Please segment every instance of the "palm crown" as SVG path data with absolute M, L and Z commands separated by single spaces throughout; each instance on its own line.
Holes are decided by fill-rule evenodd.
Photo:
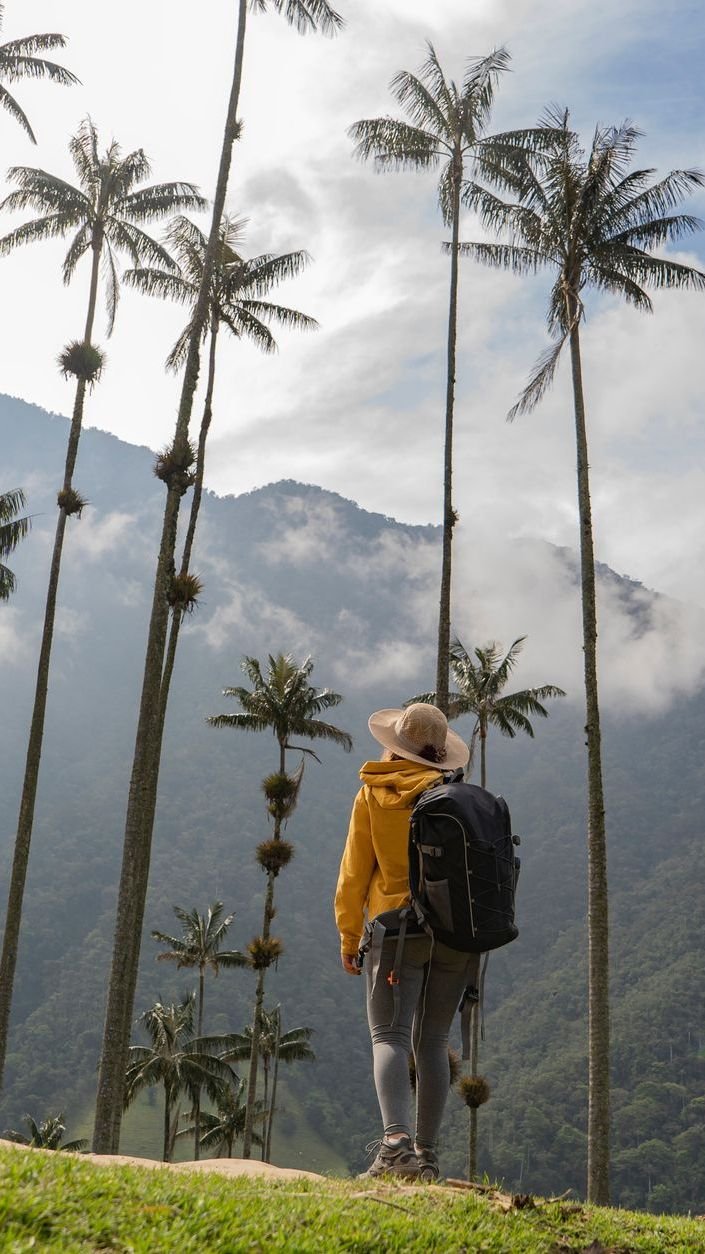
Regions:
M 169 947 L 166 951 L 157 955 L 158 960 L 175 961 L 177 968 L 198 967 L 204 971 L 209 968 L 217 975 L 220 968 L 242 967 L 248 960 L 238 951 L 225 951 L 221 948 L 234 917 L 233 913 L 223 918 L 223 903 L 218 901 L 210 905 L 206 914 L 202 916 L 195 908 L 188 912 L 177 906 L 173 907 L 174 913 L 182 924 L 182 936 L 178 938 L 154 929 L 151 934 L 153 939 Z
M 482 752 L 481 774 L 483 787 L 485 782 L 485 741 L 489 726 L 494 725 L 505 737 L 514 738 L 518 730 L 533 738 L 534 732 L 529 716 L 547 718 L 548 712 L 543 704 L 546 699 L 565 696 L 564 690 L 554 685 L 542 685 L 505 694 L 504 690 L 522 650 L 526 637 L 515 639 L 505 655 L 497 642 L 474 648 L 474 659 L 457 638 L 451 643 L 450 668 L 458 690 L 449 694 L 448 718 L 452 720 L 469 714 L 476 718 L 471 738 L 469 768 L 472 764 L 476 739 L 480 737 Z M 435 704 L 436 693 L 424 693 L 411 700 Z
M 30 1115 L 26 1115 L 24 1120 L 30 1135 L 6 1128 L 3 1134 L 9 1141 L 19 1144 L 49 1150 L 68 1152 L 84 1152 L 88 1142 L 83 1138 L 61 1144 L 66 1130 L 64 1113 L 60 1113 L 38 1122 Z
M 259 661 L 252 657 L 244 657 L 242 667 L 253 685 L 251 690 L 244 687 L 224 688 L 224 695 L 236 699 L 242 707 L 241 713 L 212 716 L 206 721 L 214 727 L 229 727 L 252 731 L 272 730 L 282 749 L 295 748 L 289 742 L 291 736 L 302 736 L 314 740 L 329 740 L 349 752 L 352 747 L 352 739 L 349 734 L 319 718 L 321 713 L 340 704 L 343 696 L 328 689 L 316 690 L 308 681 L 314 665 L 312 658 L 307 658 L 299 666 L 291 655 L 269 655 L 267 676 L 263 676 Z
M 36 143 L 35 134 L 26 115 L 17 101 L 4 84 L 28 78 L 48 79 L 61 85 L 71 85 L 79 82 L 77 77 L 62 66 L 34 54 L 64 47 L 67 41 L 63 35 L 55 33 L 46 33 L 21 37 L 0 45 L 0 105 L 18 122 L 32 142 Z M 0 3 L 0 28 L 4 17 L 4 5 Z
M 250 338 L 266 352 L 276 351 L 276 341 L 265 322 L 273 321 L 287 328 L 312 329 L 318 325 L 315 320 L 287 307 L 263 300 L 262 296 L 278 283 L 299 273 L 307 263 L 308 255 L 302 251 L 281 255 L 265 254 L 246 260 L 239 253 L 247 220 L 224 216 L 221 222 L 218 247 L 210 285 L 207 320 L 203 323 L 202 340 L 224 326 L 237 338 Z M 126 271 L 123 277 L 125 282 L 145 293 L 171 299 L 195 308 L 203 274 L 208 240 L 203 232 L 186 217 L 179 216 L 171 224 L 165 238 L 175 263 L 166 268 L 139 268 Z M 187 355 L 192 325 L 189 321 L 169 355 L 167 365 L 174 370 L 183 366 Z
M 461 243 L 461 252 L 489 265 L 527 274 L 548 267 L 556 272 L 548 303 L 547 324 L 553 343 L 540 360 L 510 417 L 533 409 L 552 382 L 561 350 L 571 331 L 585 317 L 581 293 L 588 287 L 620 296 L 640 310 L 650 312 L 653 305 L 645 288 L 705 288 L 705 274 L 671 258 L 656 256 L 649 250 L 677 240 L 701 227 L 697 217 L 673 211 L 685 195 L 705 184 L 705 178 L 699 170 L 675 170 L 653 183 L 653 169 L 631 169 L 640 132 L 630 123 L 596 129 L 589 153 L 585 153 L 565 111 L 551 110 L 537 128 L 545 133 L 543 142 L 534 148 L 505 148 L 483 171 L 503 192 L 512 194 L 517 202 L 509 205 L 487 194 L 473 199 L 485 224 L 506 236 L 500 243 Z
M 483 138 L 483 132 L 489 120 L 498 77 L 508 66 L 510 58 L 507 51 L 501 48 L 485 57 L 470 59 L 462 84 L 446 79 L 432 44 L 428 42 L 428 56 L 418 75 L 402 70 L 391 82 L 391 92 L 410 118 L 409 122 L 389 117 L 359 121 L 348 131 L 356 146 L 356 154 L 363 159 L 373 157 L 378 170 L 413 169 L 440 169 L 438 192 L 439 204 L 445 225 L 453 224 L 454 188 L 460 198 L 471 195 L 474 185 L 467 176 L 465 164 L 468 159 L 482 161 L 488 147 L 501 141 L 503 137 Z
M 119 292 L 116 253 L 126 252 L 134 266 L 156 265 L 175 271 L 176 267 L 167 250 L 143 229 L 143 225 L 163 218 L 178 209 L 203 209 L 206 203 L 192 183 L 174 182 L 139 187 L 151 174 L 150 163 L 143 150 L 138 149 L 124 156 L 118 144 L 113 140 L 101 157 L 99 152 L 97 130 L 88 117 L 68 144 L 78 181 L 75 186 L 41 169 L 14 166 L 8 173 L 8 178 L 19 186 L 0 205 L 0 210 L 19 211 L 36 209 L 41 216 L 23 224 L 0 240 L 0 253 L 5 254 L 17 246 L 35 241 L 72 236 L 63 264 L 64 283 L 70 282 L 79 261 L 90 250 L 102 254 L 108 312 L 108 334 L 112 332 Z

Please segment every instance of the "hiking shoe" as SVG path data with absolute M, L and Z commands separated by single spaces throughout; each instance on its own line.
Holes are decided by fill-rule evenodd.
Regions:
M 391 1144 L 384 1139 L 367 1147 L 368 1153 L 377 1150 L 376 1156 L 367 1171 L 361 1174 L 360 1178 L 373 1178 L 385 1175 L 394 1175 L 404 1178 L 417 1180 L 419 1176 L 419 1169 L 416 1155 L 412 1146 L 410 1137 L 406 1136 L 395 1143 Z
M 428 1148 L 420 1147 L 416 1149 L 416 1154 L 418 1166 L 418 1176 L 421 1181 L 429 1183 L 436 1181 L 439 1177 L 439 1165 L 437 1156 L 434 1151 Z

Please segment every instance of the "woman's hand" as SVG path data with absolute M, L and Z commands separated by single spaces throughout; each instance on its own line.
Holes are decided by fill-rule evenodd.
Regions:
M 357 954 L 342 954 L 341 957 L 344 970 L 349 974 L 358 976 L 362 973 L 358 961 Z

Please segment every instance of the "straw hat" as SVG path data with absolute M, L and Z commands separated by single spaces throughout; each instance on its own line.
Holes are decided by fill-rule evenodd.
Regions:
M 413 703 L 405 709 L 383 709 L 372 714 L 368 721 L 369 730 L 374 738 L 382 745 L 404 759 L 445 770 L 453 770 L 465 766 L 469 758 L 469 748 L 460 736 L 449 728 L 445 715 L 433 705 L 422 703 Z

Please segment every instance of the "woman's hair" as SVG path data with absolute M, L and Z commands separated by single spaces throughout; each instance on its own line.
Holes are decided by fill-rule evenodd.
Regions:
M 426 745 L 418 751 L 417 756 L 421 757 L 434 764 L 439 764 L 443 762 L 446 756 L 446 752 L 445 748 L 437 748 L 431 745 Z M 385 761 L 405 760 L 402 755 L 397 754 L 389 749 L 385 749 L 380 760 Z

